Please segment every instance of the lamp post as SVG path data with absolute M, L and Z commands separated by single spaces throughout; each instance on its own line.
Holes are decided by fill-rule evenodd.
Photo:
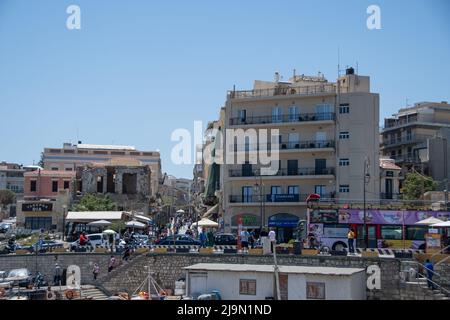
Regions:
M 366 250 L 368 247 L 368 236 L 366 222 L 366 185 L 369 181 L 370 180 L 369 167 L 369 161 L 367 157 L 366 156 L 364 163 L 363 187 L 363 208 L 364 212 L 363 219 L 363 223 L 364 223 L 363 228 L 364 246 Z
M 259 194 L 260 206 L 260 233 L 262 232 L 264 224 L 263 207 L 263 199 L 264 193 L 262 180 L 262 176 L 261 175 L 259 176 L 260 180 L 259 185 L 256 181 L 255 186 L 255 192 L 256 190 Z
M 62 240 L 65 241 L 65 220 L 67 208 L 67 205 L 63 205 L 63 213 L 62 230 Z

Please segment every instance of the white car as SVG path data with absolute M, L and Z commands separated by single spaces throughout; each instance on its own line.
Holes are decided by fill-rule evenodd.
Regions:
M 108 239 L 108 235 L 106 234 L 99 233 L 95 234 L 90 234 L 86 235 L 88 239 L 88 245 L 89 245 L 95 248 L 96 246 L 101 245 L 107 245 L 109 240 Z M 79 239 L 70 244 L 70 248 L 72 252 L 73 251 L 78 247 L 80 247 L 79 240 Z

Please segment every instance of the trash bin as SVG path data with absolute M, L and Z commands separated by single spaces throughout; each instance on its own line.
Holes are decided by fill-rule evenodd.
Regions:
M 294 254 L 297 255 L 301 255 L 302 251 L 302 242 L 300 241 L 295 241 L 294 244 Z

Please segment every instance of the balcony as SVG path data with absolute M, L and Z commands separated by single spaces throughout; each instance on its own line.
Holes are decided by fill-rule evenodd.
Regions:
M 332 140 L 312 140 L 310 141 L 288 142 L 283 142 L 279 143 L 279 150 L 294 150 L 315 149 L 319 149 L 334 148 L 336 143 Z M 245 152 L 254 151 L 259 151 L 260 149 L 273 150 L 271 143 L 267 144 L 238 144 L 234 145 L 234 151 L 236 152 L 247 151 Z
M 385 125 L 382 131 L 395 128 L 400 127 L 418 122 L 418 119 L 416 114 L 415 116 L 411 117 L 402 117 L 399 119 L 386 119 L 385 121 Z
M 408 135 L 410 136 L 396 137 L 392 138 L 384 139 L 382 143 L 381 142 L 381 147 L 393 147 L 401 145 L 412 144 L 420 143 L 425 141 L 430 138 L 431 138 L 431 136 L 421 135 Z
M 288 168 L 290 169 L 284 168 L 286 169 L 279 169 L 277 173 L 273 175 L 262 176 L 264 177 L 285 176 L 317 176 L 330 175 L 334 175 L 336 169 L 332 168 Z M 233 169 L 229 171 L 229 177 L 260 177 L 260 170 L 258 169 L 244 170 L 246 169 Z
M 336 86 L 333 84 L 319 84 L 321 85 L 305 86 L 279 86 L 274 88 L 262 89 L 247 90 L 235 91 L 228 91 L 227 98 L 230 99 L 259 98 L 265 97 L 282 96 L 289 96 L 298 95 L 302 96 L 330 94 L 336 94 Z
M 260 195 L 249 195 L 245 196 L 239 195 L 229 195 L 229 203 L 251 203 L 255 204 L 257 203 L 261 204 L 261 201 L 264 200 L 263 204 L 278 203 L 292 203 L 305 202 L 309 194 L 265 194 L 262 200 Z M 321 197 L 326 198 L 332 198 L 335 197 L 331 194 L 325 194 Z
M 247 125 L 264 124 L 287 123 L 317 122 L 318 121 L 335 121 L 335 113 L 329 112 L 327 113 L 306 113 L 293 115 L 293 114 L 280 115 L 260 116 L 242 118 L 240 117 L 230 118 L 230 125 Z
M 421 162 L 418 156 L 414 156 L 411 154 L 412 155 L 408 155 L 410 154 L 402 156 L 403 155 L 393 156 L 389 157 L 394 160 L 396 164 L 403 163 L 408 163 L 412 164 L 419 163 Z

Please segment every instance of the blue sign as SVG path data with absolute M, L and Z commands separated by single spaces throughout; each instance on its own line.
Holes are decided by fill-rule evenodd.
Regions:
M 293 215 L 283 214 L 280 214 L 269 217 L 268 226 L 271 227 L 296 228 L 299 220 L 299 218 Z
M 267 195 L 267 202 L 299 202 L 299 195 L 297 194 L 274 194 L 270 195 Z

